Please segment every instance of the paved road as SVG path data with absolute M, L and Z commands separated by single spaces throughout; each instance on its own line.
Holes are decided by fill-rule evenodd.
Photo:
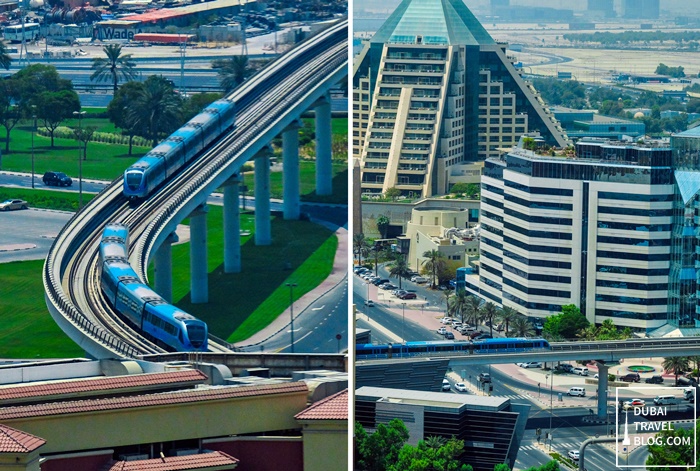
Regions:
M 72 213 L 66 212 L 35 209 L 31 208 L 27 210 L 4 212 L 0 212 L 0 263 L 22 260 L 35 260 L 44 259 L 57 234 L 71 217 Z

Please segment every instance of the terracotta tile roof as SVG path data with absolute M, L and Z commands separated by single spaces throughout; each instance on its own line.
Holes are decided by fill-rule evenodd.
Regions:
M 47 442 L 43 439 L 38 437 L 4 425 L 0 425 L 0 453 L 28 453 L 38 448 Z
M 116 463 L 107 469 L 107 471 L 161 471 L 192 470 L 226 466 L 228 470 L 233 468 L 240 461 L 223 452 L 217 451 L 213 452 L 191 455 L 160 458 L 155 459 L 128 461 L 121 461 Z
M 296 415 L 295 418 L 299 420 L 348 420 L 348 399 L 349 401 L 348 389 L 339 392 L 313 404 L 309 407 Z
M 95 411 L 114 410 L 143 407 L 212 401 L 241 397 L 249 397 L 302 392 L 309 392 L 306 384 L 302 382 L 281 383 L 262 386 L 224 387 L 209 389 L 192 390 L 153 394 L 146 394 L 131 396 L 82 400 L 15 406 L 0 408 L 0 421 L 9 419 L 82 413 Z
M 184 371 L 130 375 L 63 381 L 31 385 L 11 386 L 0 388 L 0 401 L 16 401 L 22 399 L 59 397 L 79 393 L 108 391 L 113 393 L 128 389 L 142 388 L 187 382 L 195 384 L 200 383 L 207 379 L 206 375 L 198 370 L 182 370 Z

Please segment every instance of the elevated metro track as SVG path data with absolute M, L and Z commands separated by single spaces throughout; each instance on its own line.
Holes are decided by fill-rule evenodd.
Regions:
M 57 236 L 44 264 L 43 275 L 46 302 L 52 316 L 62 329 L 90 355 L 96 358 L 106 358 L 118 356 L 134 357 L 163 353 L 163 349 L 144 338 L 122 321 L 103 297 L 100 287 L 100 273 L 96 263 L 100 233 L 107 222 L 123 222 L 129 226 L 131 242 L 130 263 L 146 283 L 149 256 L 175 229 L 177 225 L 195 209 L 206 202 L 207 196 L 238 172 L 241 167 L 347 74 L 348 54 L 348 21 L 343 20 L 299 45 L 231 93 L 236 105 L 236 120 L 232 132 L 222 136 L 201 155 L 137 207 L 132 207 L 122 193 L 122 179 L 118 178 L 72 218 Z M 216 352 L 231 351 L 226 343 L 210 338 L 210 350 Z
M 692 356 L 700 355 L 700 338 L 696 337 L 685 338 L 647 339 L 615 341 L 581 342 L 557 342 L 551 343 L 551 350 L 540 350 L 524 352 L 500 352 L 496 354 L 468 354 L 462 353 L 448 354 L 442 353 L 436 354 L 376 360 L 362 360 L 357 362 L 358 365 L 424 360 L 449 360 L 451 366 L 467 365 L 503 364 L 530 361 L 553 362 L 560 361 L 597 360 L 608 362 L 616 362 L 621 359 L 659 357 Z

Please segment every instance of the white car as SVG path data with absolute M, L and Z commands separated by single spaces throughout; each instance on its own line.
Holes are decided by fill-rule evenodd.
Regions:
M 364 303 L 367 307 L 373 307 L 374 305 L 374 301 L 372 300 L 365 300 Z
M 519 366 L 523 368 L 542 368 L 542 363 L 538 362 L 521 362 L 523 363 L 518 363 L 518 367 Z
M 0 210 L 3 211 L 17 210 L 28 209 L 28 202 L 20 199 L 13 199 L 11 200 L 7 200 L 0 203 Z
M 579 451 L 577 450 L 569 450 L 567 454 L 569 458 L 570 458 L 575 461 L 578 461 L 579 459 Z
M 444 327 L 439 327 L 441 328 L 437 329 L 437 333 L 441 335 L 445 335 L 447 333 L 447 329 Z
M 443 324 L 448 324 L 452 322 L 454 320 L 450 317 L 445 317 L 439 320 Z
M 458 391 L 462 392 L 466 392 L 467 390 L 465 383 L 461 382 L 455 384 L 455 389 Z

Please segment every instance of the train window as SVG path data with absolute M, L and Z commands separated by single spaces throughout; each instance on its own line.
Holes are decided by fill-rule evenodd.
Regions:
M 435 351 L 440 352 L 450 351 L 454 351 L 454 345 L 441 345 L 435 347 Z

